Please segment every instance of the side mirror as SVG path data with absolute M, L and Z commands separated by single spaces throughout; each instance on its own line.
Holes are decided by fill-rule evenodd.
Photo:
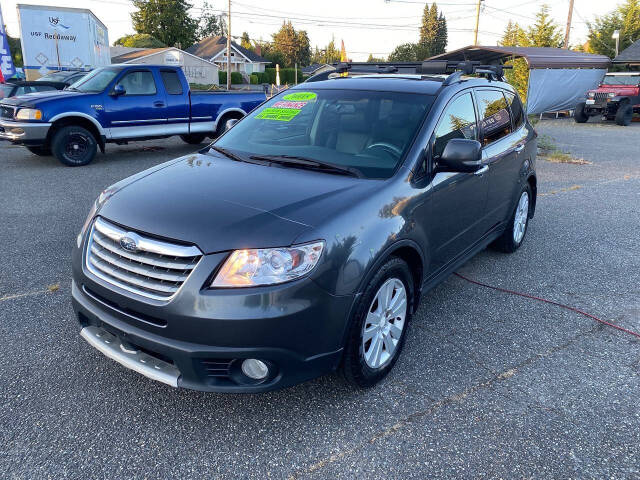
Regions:
M 124 86 L 120 84 L 117 84 L 113 89 L 110 95 L 116 97 L 119 96 L 126 94 L 126 90 Z
M 482 167 L 481 160 L 481 143 L 475 140 L 459 138 L 454 138 L 447 143 L 441 156 L 438 160 L 438 170 L 442 171 L 459 172 L 474 172 Z
M 226 131 L 233 127 L 238 121 L 238 119 L 231 119 L 225 122 L 225 130 Z

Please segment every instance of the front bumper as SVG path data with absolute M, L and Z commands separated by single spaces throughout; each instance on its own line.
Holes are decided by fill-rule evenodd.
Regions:
M 52 123 L 22 122 L 18 122 L 5 119 L 0 119 L 0 140 L 7 140 L 17 144 L 31 145 L 35 146 L 42 145 L 46 142 L 47 135 Z
M 73 305 L 86 340 L 112 359 L 151 378 L 175 386 L 205 391 L 234 392 L 261 392 L 290 386 L 328 373 L 337 367 L 342 357 L 342 341 L 353 297 L 331 295 L 308 278 L 282 285 L 247 289 L 202 289 L 214 268 L 225 258 L 226 254 L 206 255 L 177 294 L 168 303 L 147 301 L 107 283 L 83 268 L 83 249 L 74 249 L 74 279 L 72 286 Z M 241 362 L 248 358 L 260 359 L 270 367 L 270 373 L 264 381 L 253 381 L 241 373 Z M 110 345 L 99 345 L 100 339 L 95 333 L 112 340 Z M 156 379 L 153 374 L 161 369 L 168 374 Z M 139 360 L 146 355 L 152 359 L 145 365 Z M 148 368 L 155 361 L 158 368 Z

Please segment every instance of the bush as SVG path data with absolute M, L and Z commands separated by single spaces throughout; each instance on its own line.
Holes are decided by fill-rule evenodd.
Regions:
M 231 84 L 243 84 L 243 77 L 241 73 L 239 72 L 231 72 Z M 225 80 L 226 82 L 226 77 Z
M 280 68 L 280 82 L 282 85 L 287 84 L 291 85 L 295 83 L 295 68 Z M 268 82 L 266 83 L 275 84 L 276 82 L 276 68 L 266 68 L 265 72 L 268 77 Z M 302 80 L 302 73 L 300 69 L 298 69 L 298 82 L 300 83 Z
M 227 75 L 226 71 L 221 71 L 220 69 L 218 74 L 219 78 L 219 84 L 222 86 L 226 85 L 227 79 Z
M 254 74 L 258 76 L 258 83 L 261 84 L 268 84 L 270 83 L 269 76 L 266 72 L 257 72 Z
M 258 75 L 254 73 L 250 75 L 250 84 L 258 84 L 259 80 L 259 79 Z

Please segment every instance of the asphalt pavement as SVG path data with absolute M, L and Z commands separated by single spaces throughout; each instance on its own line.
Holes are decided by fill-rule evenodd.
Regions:
M 334 374 L 284 390 L 260 395 L 211 394 L 175 389 L 142 377 L 105 358 L 81 339 L 70 301 L 70 250 L 91 203 L 103 188 L 129 175 L 195 149 L 174 139 L 109 147 L 88 167 L 67 168 L 50 157 L 37 157 L 20 147 L 0 144 L 0 470 L 2 478 L 30 479 L 139 478 L 255 478 L 332 479 L 373 478 L 640 478 L 640 376 L 640 340 L 572 312 L 542 303 L 480 287 L 453 276 L 425 296 L 409 330 L 407 344 L 393 372 L 379 385 L 367 391 L 355 390 Z M 522 248 L 512 256 L 486 250 L 459 269 L 460 273 L 476 280 L 568 304 L 640 333 L 640 122 L 627 127 L 595 122 L 580 125 L 561 119 L 541 121 L 536 128 L 561 148 L 589 161 L 590 165 L 555 164 L 539 159 L 538 207 Z

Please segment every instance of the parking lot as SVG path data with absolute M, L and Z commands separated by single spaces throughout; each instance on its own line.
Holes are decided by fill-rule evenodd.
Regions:
M 357 392 L 336 376 L 328 376 L 289 389 L 261 395 L 225 395 L 173 389 L 140 376 L 105 358 L 81 339 L 70 301 L 70 250 L 91 203 L 103 188 L 127 176 L 195 149 L 174 139 L 112 147 L 87 167 L 68 169 L 51 157 L 38 157 L 7 143 L 0 144 L 0 458 L 2 478 L 422 478 L 445 477 L 490 478 L 640 478 L 640 407 L 640 339 L 555 306 L 481 287 L 454 276 L 426 295 L 410 329 L 406 347 L 396 367 L 380 386 Z M 459 270 L 462 275 L 478 281 L 567 304 L 640 333 L 640 122 L 627 127 L 597 122 L 578 125 L 571 120 L 556 119 L 539 122 L 535 129 L 560 149 L 592 164 L 566 164 L 538 160 L 538 206 L 523 247 L 511 256 L 486 250 Z

